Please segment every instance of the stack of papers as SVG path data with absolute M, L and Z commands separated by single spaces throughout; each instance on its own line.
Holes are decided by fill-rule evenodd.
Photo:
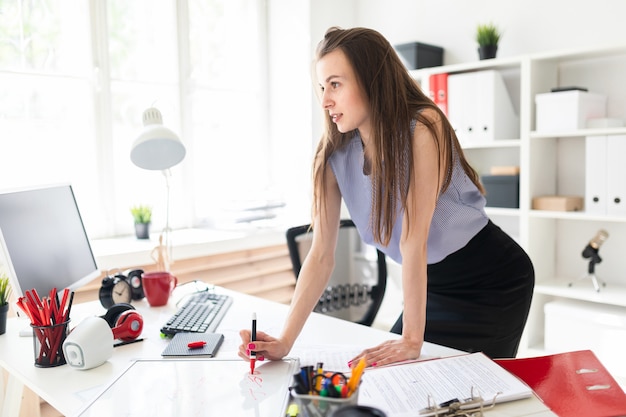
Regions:
M 434 404 L 441 404 L 457 399 L 462 401 L 473 396 L 481 396 L 486 406 L 496 403 L 515 400 L 530 397 L 533 393 L 529 387 L 481 352 L 450 357 L 377 368 L 368 368 L 362 379 L 358 401 L 359 405 L 366 405 L 378 408 L 385 412 L 388 417 L 416 417 L 416 411 L 423 410 Z

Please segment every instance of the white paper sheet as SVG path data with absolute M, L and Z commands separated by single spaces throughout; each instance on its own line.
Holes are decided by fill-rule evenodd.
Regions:
M 346 373 L 350 373 L 350 368 L 347 363 L 363 351 L 367 347 L 341 346 L 335 346 L 321 345 L 319 346 L 308 346 L 304 348 L 294 347 L 289 356 L 294 356 L 300 358 L 300 366 L 311 365 L 315 366 L 319 362 L 323 363 L 323 369 Z M 417 361 L 429 360 L 439 357 L 429 353 L 428 347 L 423 347 L 421 356 Z M 407 363 L 413 363 L 415 360 L 407 361 Z M 366 368 L 368 370 L 374 368 Z

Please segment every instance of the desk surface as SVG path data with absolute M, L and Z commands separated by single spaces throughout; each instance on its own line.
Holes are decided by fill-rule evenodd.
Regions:
M 172 304 L 162 307 L 149 307 L 146 300 L 133 303 L 144 319 L 143 341 L 115 348 L 112 358 L 99 367 L 84 371 L 74 369 L 68 365 L 46 369 L 34 367 L 32 337 L 19 337 L 19 331 L 28 328 L 28 321 L 18 318 L 8 319 L 7 334 L 0 336 L 0 365 L 16 378 L 64 415 L 71 416 L 89 403 L 136 359 L 161 359 L 161 353 L 169 342 L 160 337 L 159 329 L 176 309 Z M 256 312 L 258 317 L 258 329 L 273 334 L 279 334 L 288 310 L 288 306 L 219 288 L 219 292 L 231 294 L 234 300 L 233 304 L 216 331 L 224 334 L 225 338 L 216 358 L 235 359 L 240 341 L 238 333 L 240 329 L 249 327 L 252 312 Z M 293 357 L 310 347 L 329 346 L 359 348 L 368 347 L 398 336 L 387 332 L 314 313 L 308 321 L 291 353 Z M 536 397 L 499 405 L 487 414 L 491 417 L 520 416 L 546 417 L 553 416 Z M 105 314 L 98 301 L 77 305 L 72 309 L 71 319 L 75 326 L 86 317 Z M 426 344 L 425 349 L 430 355 L 449 356 L 459 352 L 442 346 Z M 242 367 L 248 366 L 242 360 Z

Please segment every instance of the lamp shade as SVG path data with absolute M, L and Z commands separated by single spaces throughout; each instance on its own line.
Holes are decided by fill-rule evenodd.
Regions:
M 143 121 L 144 127 L 140 135 L 133 143 L 130 156 L 133 163 L 138 167 L 149 170 L 166 170 L 178 164 L 184 159 L 186 152 L 184 145 L 175 133 L 163 125 L 160 111 L 155 108 L 148 108 L 143 115 Z

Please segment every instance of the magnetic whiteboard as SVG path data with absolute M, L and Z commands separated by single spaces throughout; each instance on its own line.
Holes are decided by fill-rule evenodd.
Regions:
M 248 363 L 242 360 L 198 359 L 170 359 L 140 360 L 135 361 L 90 404 L 78 415 L 82 417 L 121 416 L 138 417 L 142 416 L 159 417 L 184 416 L 273 417 L 284 415 L 289 397 L 289 387 L 293 375 L 298 371 L 299 363 L 297 359 L 288 358 L 282 361 L 257 362 L 255 373 L 251 375 Z

